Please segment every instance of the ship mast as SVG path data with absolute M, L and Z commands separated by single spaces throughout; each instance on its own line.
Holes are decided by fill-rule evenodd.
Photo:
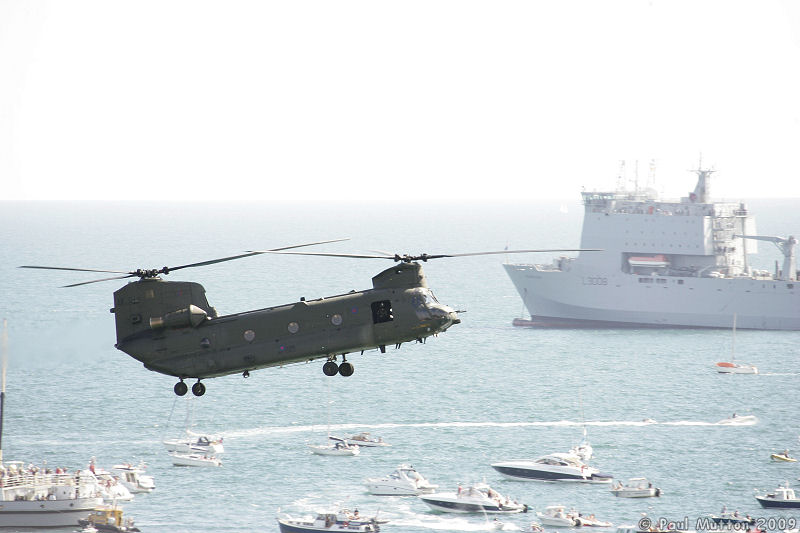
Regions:
M 693 193 L 690 194 L 691 201 L 697 203 L 708 203 L 710 199 L 710 177 L 714 170 L 710 169 L 704 170 L 702 167 L 702 153 L 699 160 L 698 168 L 693 172 L 696 172 L 698 176 L 698 181 Z

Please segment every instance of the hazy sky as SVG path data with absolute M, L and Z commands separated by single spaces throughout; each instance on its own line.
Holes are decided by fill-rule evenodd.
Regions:
M 684 194 L 695 185 L 687 170 L 696 165 L 699 154 L 718 170 L 713 195 L 730 199 L 800 195 L 800 1 L 676 0 L 630 1 L 309 1 L 224 1 L 0 0 L 0 199 L 325 200 L 450 200 L 564 198 L 578 201 L 580 188 L 613 188 L 621 160 L 628 160 L 628 177 L 638 159 L 640 180 L 646 179 L 650 160 L 655 159 L 658 188 L 670 196 Z

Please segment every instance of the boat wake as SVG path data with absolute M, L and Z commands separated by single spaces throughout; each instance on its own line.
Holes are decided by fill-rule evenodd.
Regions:
M 541 421 L 525 422 L 521 421 L 509 422 L 482 421 L 468 422 L 455 421 L 451 422 L 395 423 L 365 424 L 332 424 L 329 429 L 334 433 L 344 433 L 359 430 L 376 430 L 400 428 L 482 428 L 553 427 L 592 426 L 607 427 L 668 426 L 708 426 L 729 425 L 744 426 L 756 424 L 757 420 L 746 420 L 733 424 L 724 421 L 714 422 L 690 420 L 660 421 L 649 419 L 637 421 L 618 420 L 614 421 Z M 246 438 L 266 435 L 300 433 L 319 431 L 320 425 L 293 425 L 291 426 L 273 426 L 227 431 L 225 433 L 226 438 Z

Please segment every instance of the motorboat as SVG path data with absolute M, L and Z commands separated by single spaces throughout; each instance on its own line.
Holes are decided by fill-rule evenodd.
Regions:
M 178 466 L 214 467 L 222 466 L 221 460 L 212 455 L 202 455 L 198 453 L 183 453 L 171 452 L 170 455 L 173 465 Z
M 543 526 L 560 527 L 576 527 L 580 525 L 577 518 L 577 513 L 566 510 L 565 506 L 559 505 L 546 506 L 545 511 L 536 513 L 539 520 Z
M 93 529 L 99 532 L 122 533 L 131 533 L 140 531 L 134 524 L 133 518 L 123 519 L 123 510 L 116 506 L 106 506 L 97 508 L 85 518 L 78 520 L 78 525 L 82 526 L 87 532 Z
M 771 454 L 770 457 L 772 461 L 781 462 L 797 462 L 797 459 L 789 456 L 788 450 L 784 451 L 785 452 Z
M 726 425 L 748 425 L 755 424 L 758 420 L 755 415 L 739 415 L 734 412 L 731 417 L 718 421 L 717 424 Z
M 600 473 L 598 469 L 583 463 L 578 456 L 571 453 L 552 453 L 533 460 L 521 460 L 493 463 L 491 466 L 506 478 L 517 480 L 568 481 L 592 483 L 610 483 L 614 476 Z
M 134 495 L 121 481 L 119 477 L 112 474 L 106 470 L 100 469 L 96 469 L 93 473 L 97 479 L 99 489 L 104 501 L 109 503 L 130 501 L 134 499 Z
M 308 445 L 311 449 L 312 453 L 319 455 L 340 456 L 354 456 L 360 454 L 360 447 L 357 445 L 351 445 L 341 441 L 336 441 L 335 443 L 319 445 Z
M 96 467 L 95 458 L 92 457 L 89 464 L 89 471 L 96 479 L 98 490 L 104 501 L 109 503 L 116 502 L 123 502 L 133 500 L 134 496 L 121 481 L 119 477 L 104 469 Z
M 72 472 L 63 471 L 59 468 L 53 471 L 33 466 L 20 461 L 4 461 L 0 467 L 2 474 L 2 484 L 0 490 L 0 526 L 29 528 L 62 527 L 73 526 L 94 509 L 103 504 L 103 499 L 97 483 L 97 478 L 87 470 Z
M 634 498 L 657 497 L 661 496 L 661 490 L 653 486 L 645 477 L 630 478 L 626 484 L 619 482 L 612 487 L 611 492 L 618 497 Z
M 132 493 L 147 493 L 152 492 L 155 488 L 154 477 L 144 474 L 146 466 L 141 462 L 137 467 L 129 463 L 122 464 L 115 465 L 110 469 L 111 474 L 118 476 L 121 483 Z
M 780 486 L 772 492 L 762 496 L 756 496 L 756 498 L 762 507 L 767 508 L 800 508 L 800 498 L 797 498 L 794 490 L 789 487 L 788 481 L 782 486 Z
M 755 519 L 748 515 L 742 515 L 737 511 L 729 512 L 724 507 L 719 516 L 711 515 L 710 518 L 714 523 L 721 526 L 736 525 L 755 525 Z
M 439 485 L 432 484 L 420 474 L 410 465 L 402 464 L 396 470 L 387 476 L 382 478 L 369 478 L 364 480 L 369 493 L 375 495 L 399 495 L 404 496 L 426 494 L 433 493 Z
M 459 486 L 456 492 L 438 492 L 419 496 L 420 499 L 435 511 L 459 513 L 500 513 L 505 514 L 527 512 L 528 506 L 502 495 L 492 489 L 485 483 L 477 483 L 464 488 Z
M 335 436 L 329 436 L 330 439 L 334 440 L 343 441 L 351 445 L 356 445 L 360 447 L 387 447 L 392 445 L 382 440 L 382 437 L 373 437 L 369 432 L 360 432 L 362 433 L 355 434 L 349 437 L 343 438 Z
M 170 439 L 162 441 L 168 452 L 189 453 L 199 453 L 205 455 L 215 455 L 224 453 L 223 438 L 219 436 L 199 434 L 187 429 L 185 437 L 181 438 Z
M 358 533 L 375 533 L 381 530 L 379 525 L 387 522 L 380 521 L 375 517 L 370 518 L 360 517 L 357 510 L 351 512 L 345 509 L 337 512 L 330 512 L 318 513 L 315 517 L 295 518 L 288 515 L 278 516 L 278 522 L 281 533 L 339 532 Z

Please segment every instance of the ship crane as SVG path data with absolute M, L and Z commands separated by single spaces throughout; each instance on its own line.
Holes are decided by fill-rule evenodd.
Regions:
M 738 234 L 733 237 L 766 241 L 774 243 L 781 251 L 784 256 L 783 271 L 780 279 L 793 281 L 797 279 L 796 262 L 794 252 L 794 247 L 798 241 L 793 235 L 786 238 L 771 236 L 764 236 L 744 235 Z

